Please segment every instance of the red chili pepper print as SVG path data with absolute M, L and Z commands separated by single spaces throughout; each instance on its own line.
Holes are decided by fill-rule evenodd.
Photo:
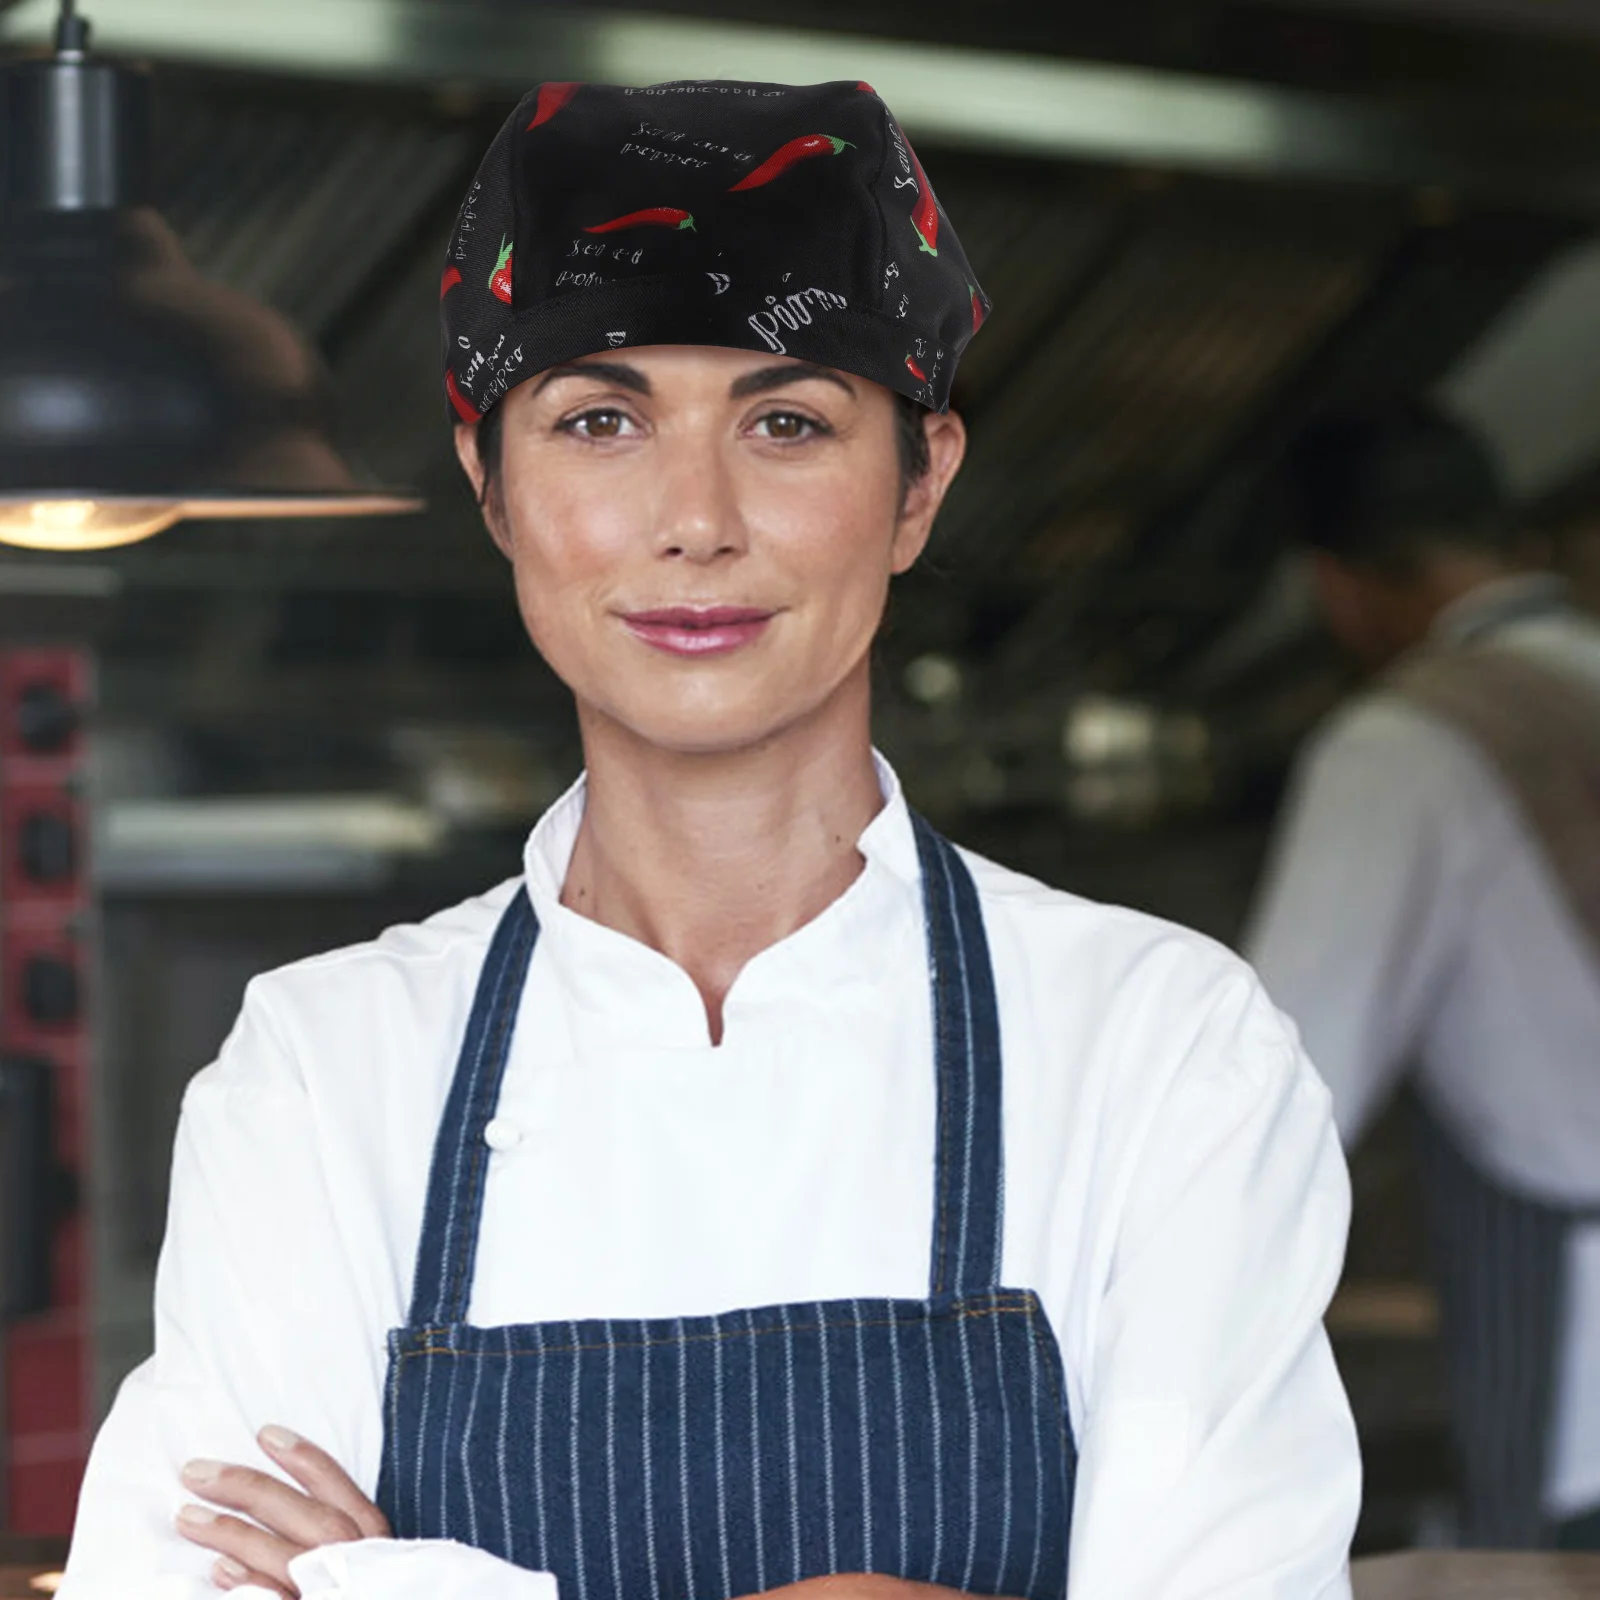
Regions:
M 974 333 L 980 328 L 986 316 L 986 312 L 983 301 L 976 287 L 969 284 L 969 292 L 971 297 L 972 329 Z
M 450 266 L 442 273 L 439 295 L 441 300 L 455 287 L 463 281 L 461 272 L 456 266 Z
M 512 302 L 512 274 L 513 246 L 503 236 L 494 269 L 489 280 L 489 287 L 495 297 L 509 306 Z
M 444 380 L 447 394 L 459 418 L 464 422 L 477 422 L 480 418 L 480 413 L 468 398 L 461 392 L 452 369 L 447 367 Z
M 534 115 L 525 131 L 531 131 L 552 119 L 574 96 L 581 83 L 575 82 L 550 82 L 539 86 Z
M 596 234 L 610 233 L 638 226 L 658 226 L 671 228 L 681 231 L 695 231 L 694 218 L 689 212 L 680 209 L 664 207 L 655 207 L 633 212 L 584 229 L 585 233 Z
M 847 147 L 852 147 L 849 142 L 832 135 L 811 134 L 793 139 L 781 147 L 731 188 L 729 193 L 753 189 L 766 185 L 801 160 L 826 153 L 839 154 Z
M 909 354 L 905 359 L 905 365 L 912 375 L 920 382 L 926 383 L 928 379 L 926 374 Z
M 937 242 L 939 219 L 938 206 L 925 174 L 908 139 L 905 145 L 911 159 L 918 186 L 919 196 L 911 218 L 922 251 L 937 257 Z

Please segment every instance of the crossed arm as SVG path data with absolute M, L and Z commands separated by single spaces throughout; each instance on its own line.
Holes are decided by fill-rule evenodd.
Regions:
M 177 1521 L 183 1536 L 215 1555 L 212 1578 L 223 1591 L 250 1586 L 294 1600 L 300 1595 L 288 1563 L 308 1550 L 332 1544 L 392 1536 L 387 1519 L 329 1454 L 285 1429 L 269 1426 L 257 1438 L 264 1452 L 294 1480 L 294 1485 L 255 1469 L 205 1461 L 190 1462 L 183 1472 L 183 1484 L 206 1503 L 185 1506 Z M 844 1574 L 808 1580 L 767 1592 L 770 1600 L 950 1600 L 957 1592 L 880 1575 Z
M 178 1142 L 171 1220 L 156 1296 L 157 1356 L 127 1380 L 92 1457 L 61 1600 L 203 1598 L 220 1587 L 265 1596 L 356 1596 L 403 1600 L 483 1593 L 553 1600 L 555 1582 L 462 1544 L 392 1539 L 362 1486 L 377 1483 L 382 1452 L 383 1330 L 396 1320 L 397 1249 L 368 1212 L 393 1200 L 364 1168 L 368 1145 L 326 1147 L 318 1107 L 342 1086 L 332 1073 L 310 1097 L 284 1047 L 249 1004 L 223 1061 L 192 1086 Z M 1256 992 L 1225 968 L 1192 1027 L 1177 1032 L 1183 1064 L 1146 1123 L 1127 1193 L 1103 1180 L 1085 1200 L 1098 1149 L 1068 1173 L 1063 1209 L 1117 1195 L 1112 1219 L 1082 1224 L 1088 1240 L 1115 1226 L 1115 1251 L 1094 1304 L 1094 1338 L 1079 1351 L 1093 1375 L 1078 1411 L 1080 1462 L 1072 1550 L 1074 1592 L 1107 1596 L 1228 1594 L 1258 1600 L 1347 1595 L 1343 1564 L 1359 1486 L 1352 1427 L 1319 1321 L 1339 1265 L 1348 1197 L 1322 1091 L 1293 1057 L 1287 1034 Z M 830 1579 L 830 1600 L 934 1600 L 893 1579 Z M 426 1168 L 427 1142 L 400 1119 L 371 1147 L 400 1169 Z M 1030 1127 L 1054 1129 L 1061 1113 L 1045 1102 L 1022 1129 L 1017 1171 L 1026 1174 Z M 314 1446 L 254 1431 L 265 1418 L 301 1431 Z M 201 1454 L 231 1463 L 182 1480 L 177 1468 Z M 185 1500 L 213 1520 L 179 1522 Z M 1154 1013 L 1146 1026 L 1164 1040 L 1175 1031 Z M 1050 1271 L 1098 1271 L 1093 1261 L 1068 1261 Z

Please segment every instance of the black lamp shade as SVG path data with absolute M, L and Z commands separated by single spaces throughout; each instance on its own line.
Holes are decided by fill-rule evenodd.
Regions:
M 142 75 L 111 63 L 58 58 L 6 68 L 0 79 L 7 149 L 0 226 L 0 539 L 65 548 L 124 542 L 186 515 L 262 516 L 351 514 L 416 509 L 416 500 L 361 485 L 328 438 L 328 386 L 321 362 L 281 315 L 201 277 L 191 268 L 170 228 L 144 200 L 145 87 Z

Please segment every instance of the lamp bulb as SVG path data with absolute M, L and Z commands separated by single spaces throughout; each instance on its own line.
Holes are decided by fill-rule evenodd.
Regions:
M 180 502 L 97 501 L 90 499 L 52 499 L 0 505 L 0 543 L 26 548 L 59 551 L 81 551 L 102 549 L 133 543 L 157 534 L 179 519 L 184 509 Z

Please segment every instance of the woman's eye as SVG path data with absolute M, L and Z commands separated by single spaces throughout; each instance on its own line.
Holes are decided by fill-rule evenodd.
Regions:
M 610 408 L 597 408 L 567 419 L 561 425 L 562 429 L 595 440 L 608 440 L 623 437 L 629 421 L 622 411 Z
M 824 425 L 809 417 L 796 413 L 773 412 L 762 417 L 758 424 L 768 438 L 781 441 L 796 441 L 828 431 Z

